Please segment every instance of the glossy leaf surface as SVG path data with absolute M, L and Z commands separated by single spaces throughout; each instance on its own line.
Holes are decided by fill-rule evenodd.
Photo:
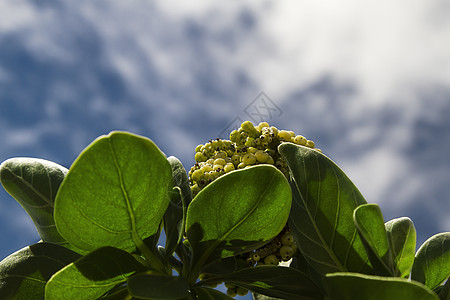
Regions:
M 408 278 L 414 261 L 416 242 L 416 231 L 413 222 L 408 217 L 404 217 L 400 218 L 394 219 L 385 223 L 389 244 L 393 258 L 394 266 L 396 274 L 399 277 Z
M 172 187 L 172 174 L 170 165 L 163 154 L 152 141 L 146 138 L 122 132 L 113 132 L 108 135 L 99 137 L 81 153 L 70 169 L 57 195 L 55 206 L 55 221 L 61 235 L 72 244 L 81 249 L 91 251 L 104 246 L 112 246 L 129 251 L 135 250 L 136 246 L 142 244 L 142 240 L 156 233 L 159 229 L 160 223 L 169 201 L 168 192 Z
M 45 243 L 38 243 L 26 247 L 10 255 L 0 262 L 0 299 L 14 299 L 19 300 L 40 299 L 44 299 L 44 292 L 46 283 L 52 275 L 62 268 L 80 257 L 80 255 L 64 247 L 55 244 Z
M 355 273 L 333 273 L 327 275 L 324 281 L 325 286 L 329 299 L 334 300 L 382 300 L 433 300 L 439 300 L 436 294 L 420 283 L 401 278 L 366 275 Z
M 132 255 L 125 251 L 111 247 L 104 247 L 96 250 L 86 255 L 74 262 L 64 268 L 51 277 L 45 289 L 45 299 L 49 300 L 66 299 L 96 299 L 111 289 L 118 284 L 126 281 L 126 277 L 137 271 L 143 270 L 142 265 L 137 262 Z
M 437 288 L 440 284 L 450 276 L 450 232 L 446 232 L 444 233 L 436 234 L 424 242 L 417 252 L 415 258 L 411 274 L 411 278 L 424 284 L 431 289 Z
M 131 295 L 140 299 L 180 299 L 189 296 L 189 286 L 186 280 L 181 277 L 145 274 L 138 274 L 129 278 L 127 282 L 129 291 Z
M 301 252 L 310 265 L 317 271 L 322 274 L 339 271 L 351 271 L 367 273 L 374 273 L 367 263 L 368 257 L 353 221 L 353 212 L 355 208 L 366 202 L 358 190 L 344 173 L 334 162 L 318 151 L 289 143 L 283 143 L 278 147 L 279 151 L 285 159 L 294 180 L 292 184 L 293 200 L 289 224 Z
M 49 242 L 59 244 L 64 244 L 68 243 L 64 239 L 58 232 L 56 228 L 53 216 L 54 210 L 54 203 L 59 186 L 69 170 L 55 163 L 41 159 L 31 158 L 12 158 L 7 160 L 0 165 L 0 181 L 7 192 L 19 202 L 21 206 L 25 209 L 32 219 L 40 236 L 44 242 Z
M 354 221 L 360 236 L 363 242 L 372 264 L 378 275 L 389 276 L 394 276 L 393 263 L 386 231 L 383 218 L 382 212 L 377 204 L 364 204 L 356 208 L 354 212 Z
M 309 300 L 322 299 L 322 295 L 317 287 L 306 274 L 292 268 L 273 266 L 260 266 L 243 269 L 229 274 L 216 277 L 219 280 L 237 285 L 252 291 L 272 297 L 276 297 L 284 299 Z
M 291 191 L 288 183 L 282 173 L 274 167 L 267 165 L 261 165 L 231 172 L 219 178 L 211 183 L 196 196 L 188 207 L 187 216 L 187 237 L 194 251 L 194 263 L 197 272 L 206 262 L 222 258 L 254 249 L 266 243 L 280 232 L 286 223 L 290 209 L 291 199 Z

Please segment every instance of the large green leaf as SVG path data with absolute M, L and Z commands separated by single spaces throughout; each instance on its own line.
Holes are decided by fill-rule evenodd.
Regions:
M 69 170 L 55 163 L 41 159 L 29 158 L 12 158 L 3 162 L 0 166 L 0 181 L 7 192 L 18 201 L 31 217 L 35 225 L 40 236 L 44 242 L 49 242 L 59 244 L 64 244 L 68 243 L 64 239 L 58 232 L 55 225 L 53 215 L 55 198 L 59 187 Z
M 415 258 L 411 274 L 411 278 L 424 284 L 431 289 L 437 288 L 440 284 L 450 276 L 450 232 L 445 232 L 434 235 L 424 242 L 417 252 Z
M 382 212 L 377 204 L 366 204 L 358 206 L 354 211 L 354 221 L 360 236 L 363 242 L 372 264 L 378 275 L 389 276 L 394 276 L 395 274 L 393 267 L 393 261 L 388 240 L 383 218 Z
M 438 296 L 425 286 L 420 283 L 401 278 L 393 277 L 385 277 L 369 275 L 365 275 L 356 273 L 333 273 L 327 275 L 324 281 L 325 287 L 327 291 L 327 296 L 332 300 L 382 300 L 439 300 Z
M 230 256 L 257 248 L 263 245 L 278 234 L 286 224 L 291 204 L 291 191 L 288 183 L 282 173 L 274 167 L 269 165 L 260 165 L 245 169 L 231 172 L 217 179 L 201 191 L 193 200 L 189 206 L 187 214 L 187 237 L 194 252 L 193 262 L 194 276 L 200 269 L 206 263 L 216 259 Z
M 305 273 L 288 267 L 270 266 L 260 266 L 254 267 L 246 268 L 230 274 L 218 276 L 213 276 L 211 280 L 215 280 L 227 282 L 247 289 L 252 291 L 272 297 L 276 297 L 284 299 L 301 300 L 318 300 L 323 298 L 318 288 Z
M 288 143 L 284 143 L 277 147 L 287 163 L 293 178 L 292 186 L 293 200 L 291 214 L 289 218 L 289 225 L 301 252 L 311 266 L 322 274 L 339 271 L 351 271 L 367 273 L 374 273 L 368 262 L 368 257 L 353 221 L 353 212 L 355 208 L 366 202 L 358 190 L 339 167 L 332 161 L 320 152 L 312 149 Z
M 385 223 L 389 244 L 393 258 L 395 271 L 397 276 L 405 278 L 408 278 L 414 261 L 416 242 L 416 231 L 413 222 L 408 217 L 404 217 L 400 218 L 394 219 Z
M 80 255 L 64 247 L 55 244 L 47 243 L 38 243 L 26 247 L 10 255 L 0 262 L 0 299 L 7 299 L 25 300 L 36 299 L 44 299 L 44 291 L 46 283 L 52 275 L 65 266 L 79 258 Z
M 127 282 L 129 291 L 131 295 L 140 299 L 178 299 L 186 297 L 189 295 L 189 285 L 185 279 L 181 277 L 147 274 L 138 274 L 129 278 Z
M 90 299 L 96 299 L 111 289 L 118 284 L 125 282 L 127 277 L 135 272 L 144 270 L 143 266 L 136 261 L 132 255 L 125 251 L 114 247 L 102 247 L 86 255 L 74 262 L 70 264 L 52 276 L 45 289 L 45 300 L 71 299 L 75 300 Z
M 235 299 L 217 290 L 209 288 L 203 287 L 195 287 L 194 290 L 197 296 L 197 300 L 233 300 Z
M 104 246 L 112 246 L 129 251 L 133 251 L 143 245 L 142 240 L 156 233 L 159 229 L 161 220 L 169 202 L 168 191 L 172 189 L 172 174 L 170 165 L 163 154 L 152 141 L 146 138 L 123 132 L 113 132 L 108 135 L 99 137 L 80 154 L 70 169 L 57 194 L 55 206 L 55 219 L 58 230 L 65 239 L 80 249 L 91 251 Z

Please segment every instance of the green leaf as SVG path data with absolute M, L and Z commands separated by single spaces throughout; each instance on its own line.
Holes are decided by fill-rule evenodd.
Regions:
M 408 278 L 414 261 L 416 242 L 416 231 L 413 222 L 408 217 L 404 217 L 400 218 L 394 219 L 385 223 L 389 244 L 393 258 L 396 276 Z
M 26 247 L 8 256 L 0 262 L 0 293 L 1 299 L 14 299 L 19 300 L 40 299 L 44 299 L 44 291 L 46 283 L 52 275 L 62 268 L 80 257 L 80 255 L 64 247 L 55 244 L 47 243 L 38 243 Z
M 189 179 L 185 169 L 181 162 L 174 156 L 171 156 L 167 158 L 171 166 L 173 177 L 173 186 L 181 188 L 181 194 L 183 198 L 187 206 L 192 199 L 192 195 L 189 183 Z M 178 206 L 182 207 L 182 202 L 177 202 Z
M 415 258 L 411 274 L 411 278 L 424 284 L 431 289 L 436 288 L 450 276 L 450 232 L 445 232 L 434 235 L 424 242 L 417 252 Z
M 346 273 L 337 273 L 327 274 L 324 282 L 328 295 L 329 299 L 334 300 L 382 300 L 439 300 L 436 294 L 420 283 L 401 278 L 393 277 L 385 277 L 369 275 L 365 275 L 356 273 Z
M 189 295 L 189 285 L 185 279 L 181 277 L 147 274 L 138 274 L 129 278 L 127 282 L 129 291 L 131 295 L 140 299 L 178 299 L 186 297 Z
M 286 223 L 291 205 L 291 190 L 283 174 L 273 166 L 267 165 L 259 165 L 245 169 L 231 172 L 212 182 L 197 195 L 188 207 L 187 218 L 187 237 L 194 253 L 193 262 L 194 270 L 192 274 L 196 275 L 202 266 L 218 258 L 223 258 L 248 251 L 259 247 L 265 244 L 282 230 Z
M 69 170 L 55 163 L 41 159 L 29 158 L 12 158 L 3 162 L 0 166 L 0 181 L 7 192 L 19 202 L 21 206 L 25 209 L 32 219 L 40 236 L 44 242 L 49 242 L 57 244 L 67 244 L 63 237 L 59 234 L 56 228 L 53 216 L 55 198 L 59 187 Z
M 45 289 L 45 300 L 60 299 L 96 299 L 111 289 L 118 284 L 126 281 L 126 277 L 138 271 L 143 271 L 143 266 L 136 261 L 132 255 L 125 251 L 114 247 L 102 247 L 82 257 L 76 261 L 70 264 L 52 276 Z
M 288 143 L 283 143 L 277 148 L 286 161 L 293 179 L 292 186 L 293 200 L 289 224 L 291 230 L 302 254 L 311 266 L 318 272 L 322 274 L 339 271 L 353 271 L 367 273 L 374 273 L 368 262 L 368 257 L 353 221 L 353 212 L 355 208 L 366 202 L 358 190 L 339 167 L 332 161 L 320 152 L 312 149 Z
M 217 290 L 211 288 L 203 287 L 195 287 L 194 290 L 195 291 L 197 296 L 197 300 L 233 300 L 235 299 Z
M 158 231 L 161 220 L 169 202 L 168 191 L 172 189 L 172 174 L 170 165 L 164 155 L 153 142 L 146 138 L 124 132 L 113 132 L 108 135 L 99 137 L 80 154 L 70 169 L 57 194 L 55 206 L 55 219 L 58 230 L 65 239 L 80 249 L 91 251 L 104 246 L 113 246 L 130 252 L 143 245 L 142 240 L 154 234 Z
M 186 213 L 187 207 L 184 202 L 185 201 L 181 194 L 181 191 L 179 187 L 174 187 L 172 192 L 169 193 L 170 201 L 169 205 L 164 215 L 164 228 L 166 235 L 166 239 L 165 248 L 166 252 L 165 258 L 168 259 L 173 253 L 178 246 L 182 242 L 184 233 L 185 226 Z M 179 201 L 182 202 L 180 207 Z
M 374 268 L 378 275 L 389 276 L 394 276 L 393 263 L 392 255 L 391 254 L 383 217 L 381 210 L 377 204 L 365 204 L 355 208 L 353 217 L 356 227 L 365 247 L 370 260 Z
M 181 162 L 175 156 L 171 156 L 167 157 L 172 169 L 174 190 L 170 194 L 170 202 L 164 217 L 164 228 L 166 235 L 166 258 L 171 255 L 182 241 L 185 228 L 186 211 L 188 205 L 192 199 L 192 195 L 187 174 Z
M 441 300 L 450 300 L 450 280 L 446 280 L 448 281 L 443 285 L 438 294 L 440 299 Z
M 284 299 L 303 300 L 322 299 L 322 296 L 318 288 L 305 273 L 288 267 L 270 266 L 260 266 L 256 267 L 246 268 L 230 274 L 212 277 L 211 281 L 217 280 L 227 282 L 239 286 L 252 291 L 272 297 L 276 297 Z M 207 283 L 208 279 L 203 282 Z

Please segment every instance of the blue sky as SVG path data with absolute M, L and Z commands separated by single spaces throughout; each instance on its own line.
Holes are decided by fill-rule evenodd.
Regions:
M 0 161 L 17 156 L 41 157 L 69 167 L 80 151 L 99 135 L 118 129 L 148 136 L 167 154 L 178 156 L 187 169 L 193 163 L 194 146 L 217 136 L 236 118 L 244 120 L 258 117 L 246 114 L 262 102 L 252 102 L 263 91 L 282 113 L 267 114 L 267 121 L 279 128 L 292 130 L 309 138 L 341 167 L 359 188 L 368 201 L 380 204 L 386 219 L 403 216 L 411 217 L 416 226 L 420 243 L 434 233 L 450 230 L 450 57 L 450 4 L 444 0 L 377 1 L 371 0 L 311 1 L 183 2 L 171 0 L 157 2 L 140 0 L 120 1 L 0 1 Z M 3 189 L 0 193 L 0 257 L 38 240 L 37 233 L 23 210 Z

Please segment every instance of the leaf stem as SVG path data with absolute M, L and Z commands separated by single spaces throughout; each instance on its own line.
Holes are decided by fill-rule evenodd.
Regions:
M 152 268 L 163 273 L 171 275 L 167 267 L 163 264 L 158 256 L 148 248 L 146 244 L 138 237 L 133 234 L 133 240 L 136 245 L 138 249 L 150 264 Z

